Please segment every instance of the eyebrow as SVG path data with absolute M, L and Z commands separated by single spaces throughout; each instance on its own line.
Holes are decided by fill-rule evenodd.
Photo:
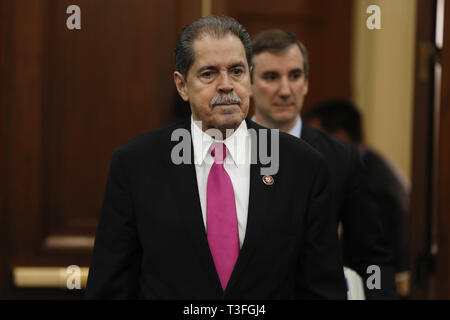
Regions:
M 200 73 L 206 70 L 213 70 L 217 71 L 218 69 L 218 67 L 213 65 L 208 65 L 210 66 L 204 66 L 200 68 L 197 72 Z M 237 67 L 241 67 L 245 68 L 245 64 L 241 61 L 234 63 L 228 66 L 227 69 L 232 69 Z
M 304 73 L 302 72 L 304 72 L 303 69 L 299 68 L 295 68 L 297 69 L 293 69 L 289 71 L 289 73 L 298 72 Z
M 217 70 L 219 69 L 215 66 L 211 66 L 213 65 L 209 66 L 204 66 L 200 68 L 197 72 L 197 73 L 201 73 L 206 70 Z
M 241 61 L 238 61 L 240 62 L 235 63 L 228 67 L 228 69 L 236 68 L 237 67 L 241 67 L 245 68 L 245 64 Z
M 303 69 L 299 68 L 294 68 L 296 69 L 289 70 L 288 74 L 297 73 L 297 72 L 304 73 Z M 279 74 L 279 72 L 275 70 L 267 70 L 262 73 L 263 75 L 270 74 Z

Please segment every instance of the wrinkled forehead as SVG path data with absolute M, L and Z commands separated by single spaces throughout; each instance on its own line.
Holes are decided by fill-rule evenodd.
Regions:
M 191 69 L 197 69 L 208 65 L 220 67 L 231 65 L 241 62 L 248 66 L 244 45 L 238 37 L 230 32 L 228 32 L 221 36 L 214 35 L 207 32 L 202 32 L 193 42 L 194 61 Z

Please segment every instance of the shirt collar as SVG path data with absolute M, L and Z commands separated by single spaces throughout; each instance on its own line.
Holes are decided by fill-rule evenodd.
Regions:
M 299 116 L 295 125 L 294 126 L 288 133 L 296 137 L 301 138 L 302 121 L 300 116 Z
M 300 116 L 299 116 L 295 125 L 294 126 L 288 133 L 296 137 L 301 138 L 302 121 Z M 253 121 L 255 121 L 255 115 L 252 115 L 254 116 L 250 119 Z
M 227 155 L 225 162 L 232 160 L 236 167 L 241 164 L 246 154 L 247 146 L 246 147 L 249 135 L 246 122 L 244 119 L 235 132 L 223 141 L 214 139 L 200 128 L 200 122 L 194 121 L 191 114 L 191 126 L 192 140 L 194 152 L 194 158 L 195 164 L 203 164 L 206 158 L 212 157 L 210 155 L 211 146 L 215 142 L 224 142 L 227 148 Z

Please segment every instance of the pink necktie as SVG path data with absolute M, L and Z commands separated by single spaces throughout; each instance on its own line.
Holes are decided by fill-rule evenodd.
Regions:
M 239 251 L 239 237 L 236 210 L 234 192 L 231 180 L 224 168 L 223 161 L 226 156 L 226 146 L 222 143 L 215 143 L 212 148 L 211 154 L 214 158 L 214 162 L 209 173 L 207 184 L 207 236 L 210 249 L 221 284 L 224 292 L 238 257 Z

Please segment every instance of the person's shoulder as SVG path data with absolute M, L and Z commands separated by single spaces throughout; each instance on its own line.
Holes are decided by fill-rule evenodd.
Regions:
M 387 167 L 387 162 L 383 156 L 376 151 L 369 147 L 366 147 L 364 151 L 364 162 L 365 162 L 367 166 L 371 166 L 382 167 L 384 168 Z
M 405 190 L 402 192 L 406 194 L 409 188 L 408 183 L 402 174 L 390 161 L 381 154 L 374 150 L 369 147 L 367 147 L 364 153 L 364 163 L 367 169 L 368 173 L 371 177 L 375 184 L 381 186 L 381 188 L 386 188 L 387 185 L 393 189 Z
M 342 155 L 347 154 L 353 153 L 357 150 L 356 146 L 348 142 L 343 141 L 328 135 L 321 131 L 311 127 L 304 123 L 305 128 L 304 129 L 308 134 L 308 138 L 305 137 L 305 140 L 314 147 L 321 151 L 326 148 L 335 153 L 342 154 Z
M 299 155 L 310 158 L 313 160 L 317 158 L 318 159 L 323 159 L 323 155 L 310 145 L 303 140 L 284 132 L 280 132 L 280 150 L 283 150 L 285 152 L 289 152 L 292 156 Z

